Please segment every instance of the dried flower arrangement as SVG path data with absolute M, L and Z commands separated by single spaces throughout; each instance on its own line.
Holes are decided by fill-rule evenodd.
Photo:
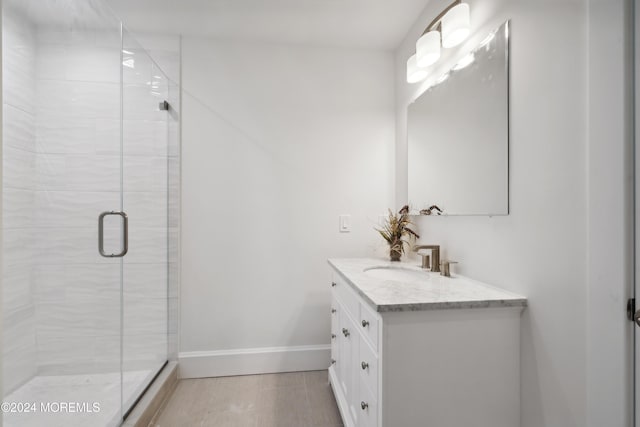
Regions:
M 390 249 L 390 257 L 391 261 L 399 261 L 404 251 L 404 245 L 410 243 L 402 237 L 407 236 L 412 239 L 416 239 L 420 236 L 409 227 L 412 224 L 409 218 L 409 206 L 405 205 L 396 215 L 389 208 L 389 214 L 387 219 L 383 225 L 382 229 L 376 229 L 389 245 Z

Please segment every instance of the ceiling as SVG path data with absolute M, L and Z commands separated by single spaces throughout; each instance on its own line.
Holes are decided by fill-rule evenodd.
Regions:
M 135 32 L 162 33 L 205 36 L 225 38 L 320 45 L 388 49 L 396 49 L 429 0 L 106 0 L 129 29 Z

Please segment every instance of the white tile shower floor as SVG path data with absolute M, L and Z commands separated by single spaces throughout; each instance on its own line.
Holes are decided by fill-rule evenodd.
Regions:
M 121 400 L 120 373 L 53 376 L 36 376 L 3 399 L 3 426 L 8 427 L 100 427 L 120 425 L 121 418 L 120 409 Z M 155 372 L 149 371 L 127 371 L 124 377 L 122 392 L 123 402 L 132 403 L 142 391 Z M 94 412 L 82 411 L 77 407 L 74 412 L 60 409 L 60 404 L 70 403 L 75 404 L 87 404 L 90 409 L 96 401 L 101 409 Z M 35 405 L 35 411 L 29 413 L 7 412 L 7 405 L 16 405 L 13 409 L 19 410 L 21 404 Z

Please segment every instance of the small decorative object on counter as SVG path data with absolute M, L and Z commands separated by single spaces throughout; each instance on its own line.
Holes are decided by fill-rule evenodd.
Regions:
M 411 239 L 416 239 L 420 236 L 409 227 L 412 224 L 409 218 L 409 206 L 405 205 L 396 215 L 389 209 L 388 217 L 383 225 L 382 229 L 376 229 L 389 245 L 390 249 L 390 261 L 399 261 L 404 251 L 404 245 L 409 243 L 408 241 L 403 239 L 403 237 L 407 236 Z
M 443 211 L 437 205 L 433 205 L 429 207 L 430 208 L 420 210 L 420 215 L 434 215 L 434 211 L 436 215 L 441 215 Z

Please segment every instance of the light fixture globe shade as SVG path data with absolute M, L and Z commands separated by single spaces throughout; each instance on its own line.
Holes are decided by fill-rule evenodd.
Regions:
M 427 67 L 437 62 L 440 57 L 440 32 L 434 30 L 426 33 L 419 38 L 416 44 L 416 58 L 418 67 Z
M 460 3 L 449 10 L 441 20 L 442 30 L 442 46 L 445 48 L 450 48 L 456 46 L 466 39 L 470 32 L 470 9 L 468 4 L 464 3 Z
M 414 54 L 408 59 L 407 64 L 407 83 L 416 83 L 426 78 L 428 73 L 423 69 L 422 69 L 417 66 L 416 55 Z

